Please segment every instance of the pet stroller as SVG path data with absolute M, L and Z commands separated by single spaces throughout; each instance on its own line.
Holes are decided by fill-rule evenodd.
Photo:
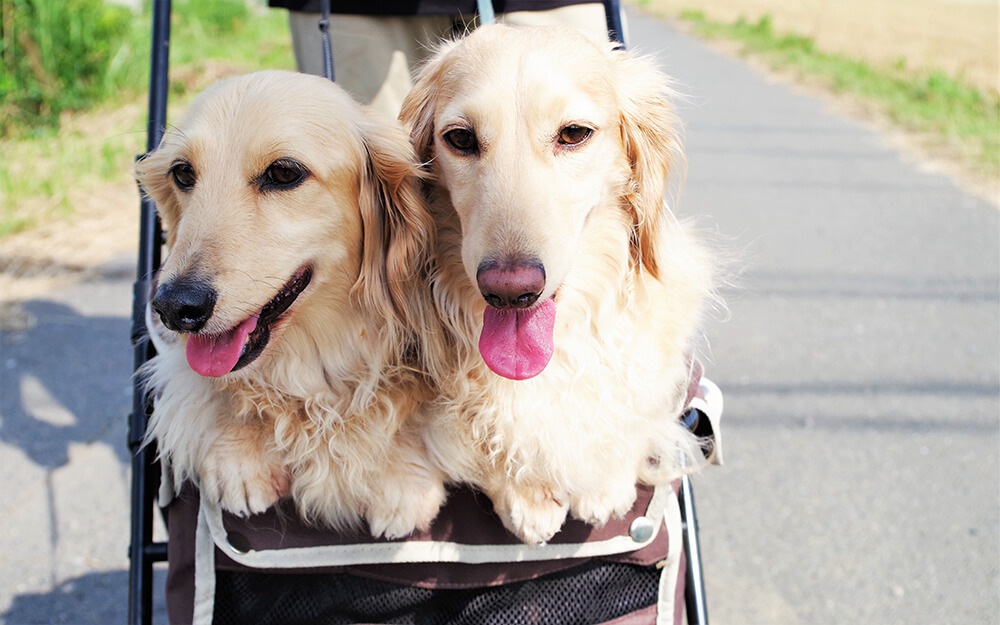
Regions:
M 694 503 L 690 483 L 685 477 L 671 486 L 637 489 L 637 501 L 629 514 L 596 529 L 571 519 L 547 546 L 525 546 L 506 532 L 485 497 L 468 489 L 454 489 L 433 528 L 397 542 L 321 531 L 297 522 L 293 508 L 279 506 L 244 520 L 224 513 L 215 503 L 201 499 L 195 487 L 162 481 L 154 445 L 142 446 L 152 403 L 136 378 L 128 439 L 132 462 L 129 624 L 148 625 L 153 617 L 153 564 L 167 561 L 167 609 L 172 622 L 221 623 L 369 623 L 378 614 L 381 622 L 433 624 L 496 623 L 601 623 L 678 622 L 685 611 L 688 623 L 708 623 Z M 160 266 L 163 235 L 153 202 L 142 198 L 137 278 L 134 286 L 132 336 L 136 371 L 156 354 L 146 335 L 145 314 L 153 278 Z M 147 151 L 157 148 L 166 125 L 171 1 L 154 0 Z M 689 410 L 679 418 L 706 443 L 705 456 L 719 461 L 718 419 L 722 408 L 722 394 L 697 368 L 689 389 Z M 604 1 L 610 35 L 624 45 L 618 0 Z M 168 541 L 158 542 L 153 539 L 153 518 L 159 512 L 167 525 Z M 480 19 L 487 22 L 492 14 L 490 3 L 480 1 Z M 328 77 L 333 78 L 332 54 L 325 57 Z M 326 39 L 326 8 L 320 26 Z

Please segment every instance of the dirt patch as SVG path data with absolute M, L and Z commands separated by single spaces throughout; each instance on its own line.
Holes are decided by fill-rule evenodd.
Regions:
M 139 193 L 131 175 L 131 161 L 145 142 L 145 107 L 143 97 L 115 109 L 64 115 L 61 120 L 58 150 L 81 153 L 74 162 L 101 158 L 101 153 L 111 143 L 127 143 L 126 148 L 113 166 L 116 173 L 113 181 L 99 181 L 95 175 L 66 175 L 74 181 L 71 186 L 61 185 L 59 191 L 18 202 L 14 207 L 13 215 L 32 219 L 36 225 L 24 232 L 0 239 L 0 303 L 29 299 L 91 275 L 115 256 L 137 249 Z M 57 165 L 35 157 L 30 153 L 24 160 L 7 163 L 13 176 L 31 176 L 36 171 L 49 167 L 62 171 Z M 56 209 L 57 205 L 69 206 L 70 212 Z
M 140 208 L 140 195 L 131 174 L 131 160 L 120 163 L 121 175 L 114 181 L 88 184 L 87 188 L 73 189 L 64 200 L 73 209 L 70 217 L 61 217 L 52 211 L 53 197 L 42 198 L 17 206 L 17 215 L 53 215 L 41 219 L 41 223 L 27 231 L 0 239 L 0 329 L 18 327 L 17 308 L 13 303 L 30 299 L 83 279 L 99 277 L 110 260 L 125 254 L 135 255 L 138 248 Z M 113 110 L 64 115 L 60 125 L 61 133 L 108 138 L 142 129 L 136 145 L 145 144 L 146 101 L 142 98 Z M 208 61 L 173 73 L 173 79 L 187 84 L 186 95 L 171 102 L 171 119 L 193 94 L 208 86 L 211 82 L 246 71 L 238 65 L 221 61 Z M 92 149 L 100 149 L 100 138 L 92 141 Z
M 637 3 L 673 15 L 684 9 L 699 10 L 714 21 L 733 22 L 742 17 L 752 22 L 768 14 L 777 33 L 792 33 L 812 38 L 819 50 L 864 59 L 876 64 L 893 65 L 903 60 L 906 68 L 921 71 L 941 70 L 985 90 L 1000 94 L 1000 4 L 995 0 L 807 0 L 714 0 L 707 2 L 649 0 Z
M 123 253 L 130 253 L 137 249 L 139 226 L 139 196 L 135 185 L 126 182 L 117 184 L 106 184 L 71 199 L 74 209 L 73 216 L 64 220 L 53 220 L 29 231 L 0 240 L 0 302 L 29 299 L 78 280 L 99 275 L 100 267 Z
M 742 18 L 752 22 L 769 15 L 776 33 L 810 36 L 820 50 L 865 60 L 877 65 L 891 65 L 904 58 L 906 68 L 912 71 L 945 71 L 989 92 L 998 93 L 1000 80 L 1000 4 L 994 0 L 884 0 L 872 3 L 867 0 L 801 0 L 793 4 L 780 0 L 714 0 L 710 3 L 658 0 L 647 0 L 638 4 L 662 16 L 676 16 L 686 9 L 698 10 L 714 21 L 730 23 Z M 1000 172 L 985 171 L 965 153 L 939 136 L 901 129 L 890 121 L 876 106 L 848 93 L 835 93 L 822 83 L 792 70 L 777 71 L 761 60 L 740 54 L 741 45 L 723 40 L 705 42 L 723 53 L 736 57 L 772 79 L 792 85 L 811 96 L 824 99 L 833 110 L 864 122 L 883 135 L 922 170 L 947 175 L 965 190 L 1000 208 Z M 674 27 L 691 32 L 690 22 L 674 19 Z

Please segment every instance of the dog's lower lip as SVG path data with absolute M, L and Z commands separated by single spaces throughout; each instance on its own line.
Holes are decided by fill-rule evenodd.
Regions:
M 248 365 L 260 356 L 269 341 L 272 327 L 277 323 L 292 304 L 310 283 L 312 276 L 312 268 L 307 265 L 299 268 L 279 291 L 276 296 L 259 311 L 259 319 L 256 327 L 249 335 L 239 359 L 231 371 L 235 371 Z

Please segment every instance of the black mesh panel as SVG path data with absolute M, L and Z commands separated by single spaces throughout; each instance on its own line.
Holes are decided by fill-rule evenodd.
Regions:
M 445 589 L 429 590 L 342 574 L 289 574 L 218 571 L 214 623 L 220 625 L 350 625 L 358 623 L 380 623 L 401 625 L 595 625 L 653 605 L 657 598 L 660 571 L 654 567 L 593 561 L 581 566 L 534 580 L 512 583 L 497 587 L 462 590 Z

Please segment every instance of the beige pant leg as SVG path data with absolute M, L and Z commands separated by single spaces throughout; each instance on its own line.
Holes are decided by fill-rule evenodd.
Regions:
M 512 25 L 540 26 L 545 25 L 563 25 L 575 28 L 598 41 L 608 41 L 607 23 L 603 3 L 595 2 L 568 6 L 544 11 L 518 11 L 505 13 L 497 17 L 497 21 Z M 627 28 L 623 23 L 623 29 L 627 32 Z
M 331 16 L 330 30 L 336 81 L 357 99 L 392 117 L 397 117 L 403 99 L 412 87 L 412 73 L 427 57 L 438 41 L 451 36 L 456 18 L 451 16 L 427 16 L 383 17 L 335 14 Z M 498 16 L 499 21 L 514 25 L 545 25 L 560 24 L 576 28 L 596 40 L 607 41 L 607 30 L 603 4 L 596 2 L 543 11 L 515 11 Z M 320 15 L 316 13 L 289 12 L 289 22 L 298 71 L 319 75 L 323 74 L 322 40 L 318 25 Z
M 393 118 L 397 117 L 403 99 L 412 87 L 412 72 L 429 54 L 437 42 L 450 35 L 455 18 L 447 16 L 380 17 L 336 14 L 330 17 L 330 30 L 336 82 L 360 101 Z M 289 12 L 289 21 L 298 71 L 319 75 L 323 74 L 322 37 L 318 28 L 319 14 L 295 12 Z

